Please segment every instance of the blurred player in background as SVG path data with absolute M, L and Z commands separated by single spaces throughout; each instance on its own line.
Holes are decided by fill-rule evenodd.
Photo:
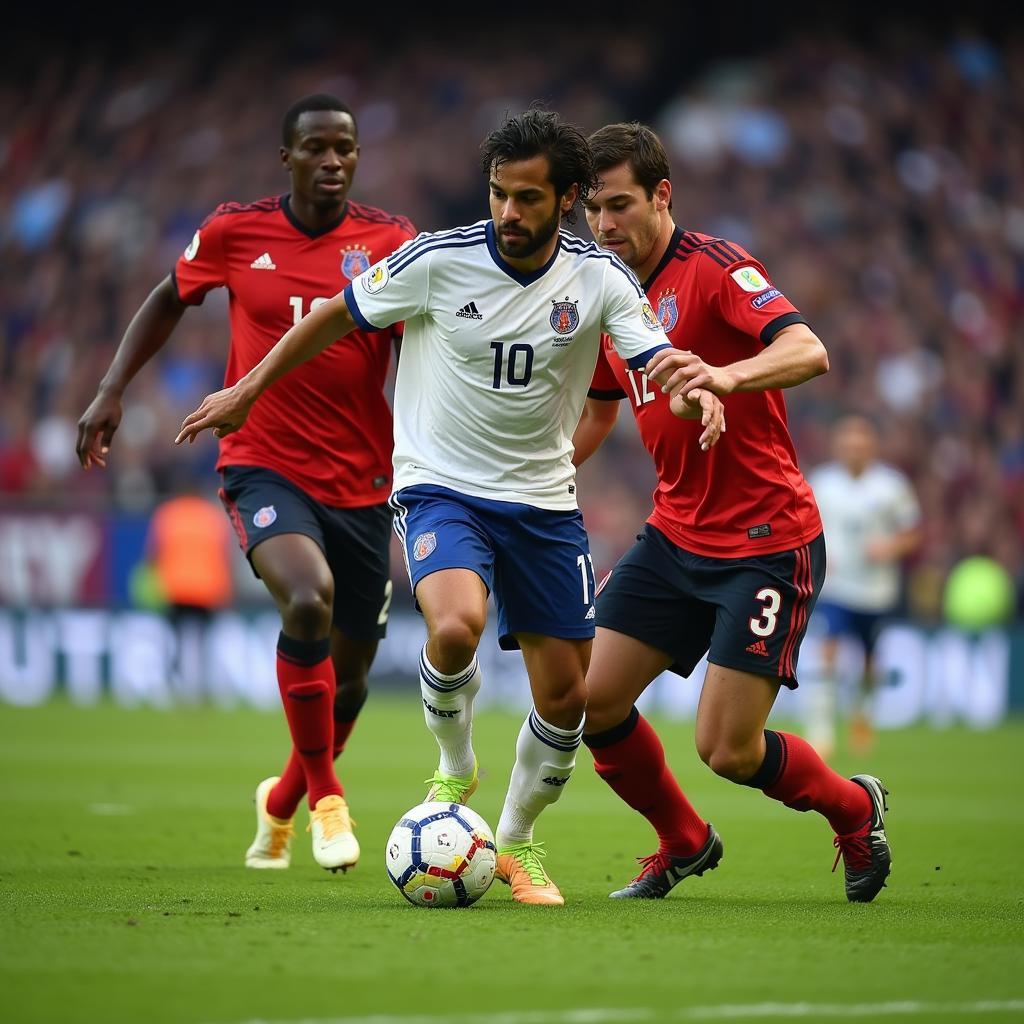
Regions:
M 498 877 L 510 885 L 515 901 L 538 905 L 562 905 L 563 897 L 542 866 L 543 849 L 533 840 L 536 817 L 560 796 L 573 770 L 583 725 L 586 674 L 594 628 L 594 578 L 588 543 L 576 497 L 570 436 L 584 405 L 604 328 L 621 357 L 637 368 L 668 342 L 632 272 L 615 256 L 558 229 L 595 180 L 584 135 L 551 112 L 531 110 L 490 133 L 483 145 L 483 167 L 489 179 L 491 220 L 423 236 L 375 266 L 291 331 L 260 365 L 231 389 L 210 397 L 184 422 L 178 443 L 212 426 L 221 436 L 237 428 L 265 387 L 358 325 L 370 330 L 404 319 L 407 332 L 395 392 L 395 527 L 404 544 L 415 598 L 426 619 L 428 637 L 419 662 L 424 716 L 441 749 L 426 799 L 465 803 L 477 787 L 478 767 L 471 739 L 473 702 L 482 682 L 476 651 L 486 622 L 488 593 L 494 593 L 501 647 L 522 650 L 535 703 L 520 731 L 510 785 L 497 829 Z M 686 440 L 695 447 L 713 445 L 721 428 L 721 402 L 699 389 L 690 389 L 688 400 L 674 400 L 675 411 L 704 421 Z
M 830 822 L 845 863 L 847 898 L 866 901 L 876 896 L 890 869 L 883 823 L 885 789 L 874 776 L 840 777 L 799 737 L 764 728 L 781 685 L 796 688 L 798 651 L 826 569 L 822 527 L 813 496 L 798 467 L 781 392 L 828 370 L 827 353 L 800 313 L 771 282 L 763 266 L 735 243 L 676 227 L 671 214 L 672 190 L 667 154 L 654 131 L 636 123 L 606 126 L 589 138 L 601 185 L 583 204 L 597 243 L 621 257 L 640 278 L 670 339 L 680 347 L 658 351 L 641 373 L 604 344 L 583 418 L 574 437 L 577 464 L 590 455 L 612 428 L 621 398 L 628 400 L 658 473 L 654 510 L 633 548 L 619 561 L 600 591 L 584 741 L 591 750 L 598 773 L 624 801 L 651 821 L 660 846 L 616 898 L 662 898 L 683 878 L 718 866 L 723 845 L 715 829 L 695 812 L 668 768 L 661 741 L 634 705 L 649 684 L 667 668 L 687 677 L 706 652 L 709 661 L 696 718 L 696 746 L 713 772 L 802 811 L 817 810 Z M 696 457 L 693 426 L 671 415 L 668 398 L 701 388 L 724 397 L 729 433 L 707 457 Z
M 826 628 L 822 648 L 822 676 L 810 686 L 807 701 L 807 737 L 823 757 L 830 757 L 835 745 L 836 668 L 840 637 L 854 638 L 863 653 L 864 665 L 850 727 L 850 747 L 861 753 L 873 746 L 872 700 L 876 684 L 874 646 L 885 617 L 895 612 L 900 599 L 901 563 L 921 542 L 920 508 L 910 481 L 897 469 L 878 461 L 878 433 L 869 418 L 852 414 L 839 421 L 834 432 L 834 461 L 817 468 L 809 477 L 822 517 L 829 556 L 827 573 L 817 611 Z
M 277 646 L 277 675 L 294 748 L 281 776 L 268 778 L 256 788 L 257 832 L 245 861 L 252 868 L 288 868 L 293 816 L 304 794 L 308 795 L 314 859 L 332 871 L 354 866 L 360 853 L 333 761 L 344 747 L 366 697 L 367 675 L 386 624 L 390 593 L 389 567 L 392 419 L 384 388 L 391 350 L 400 333 L 390 328 L 358 330 L 346 345 L 330 349 L 275 388 L 241 430 L 221 442 L 218 468 L 223 475 L 222 499 L 253 569 L 276 601 L 283 623 Z M 226 286 L 230 299 L 231 340 L 224 382 L 229 386 L 255 366 L 285 331 L 415 232 L 407 220 L 347 199 L 359 158 L 357 126 L 350 108 L 332 95 L 312 95 L 301 99 L 285 113 L 280 158 L 290 178 L 290 193 L 252 203 L 224 203 L 206 219 L 168 277 L 156 287 L 133 318 L 94 400 L 80 420 L 77 450 L 82 467 L 103 466 L 122 415 L 122 394 L 139 370 L 161 349 L 188 307 L 200 304 L 209 290 Z

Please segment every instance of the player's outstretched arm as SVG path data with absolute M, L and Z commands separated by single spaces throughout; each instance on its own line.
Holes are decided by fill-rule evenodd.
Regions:
M 207 396 L 196 410 L 185 418 L 174 443 L 191 442 L 204 430 L 212 428 L 215 436 L 222 437 L 239 429 L 244 423 L 253 404 L 268 387 L 291 370 L 323 351 L 335 341 L 351 332 L 357 326 L 346 305 L 343 294 L 338 294 L 312 311 L 282 337 L 257 365 L 231 387 Z
M 662 391 L 674 397 L 695 388 L 705 388 L 720 396 L 735 392 L 758 391 L 795 386 L 828 371 L 828 357 L 824 346 L 806 324 L 792 324 L 780 330 L 757 356 L 723 366 L 711 366 L 694 353 L 676 349 L 662 349 L 654 355 L 647 365 L 645 372 L 662 386 Z
M 94 398 L 79 420 L 76 452 L 83 468 L 88 469 L 94 465 L 105 467 L 107 454 L 122 417 L 122 398 L 126 387 L 144 365 L 161 349 L 180 320 L 186 308 L 179 298 L 169 275 L 150 294 L 131 320 L 112 361 L 98 388 Z

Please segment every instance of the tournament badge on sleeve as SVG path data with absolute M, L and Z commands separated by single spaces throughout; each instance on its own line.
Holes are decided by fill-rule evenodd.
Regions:
M 549 321 L 553 330 L 560 335 L 566 335 L 571 333 L 579 326 L 578 300 L 572 302 L 568 297 L 562 302 L 552 300 L 553 307 Z

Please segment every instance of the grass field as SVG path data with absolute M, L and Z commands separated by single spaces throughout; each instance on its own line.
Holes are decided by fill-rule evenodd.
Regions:
M 654 849 L 645 823 L 620 804 L 594 775 L 586 751 L 564 800 L 545 815 L 538 833 L 550 852 L 547 865 L 568 899 L 565 909 L 521 907 L 498 884 L 472 910 L 426 911 L 407 906 L 385 876 L 382 846 L 398 814 L 420 800 L 436 755 L 415 700 L 376 699 L 369 705 L 342 766 L 364 856 L 356 871 L 335 876 L 314 867 L 305 833 L 299 831 L 290 872 L 257 874 L 240 866 L 252 832 L 252 790 L 281 761 L 286 747 L 283 717 L 250 711 L 82 709 L 58 703 L 37 709 L 0 708 L 0 779 L 5 839 L 0 848 L 0 1020 L 16 1023 L 82 1021 L 211 1024 L 361 1020 L 365 1024 L 591 1024 L 696 1020 L 1024 1020 L 1024 892 L 1020 869 L 1024 835 L 1024 722 L 986 733 L 920 730 L 886 735 L 870 765 L 839 760 L 840 771 L 875 770 L 892 790 L 889 832 L 895 856 L 890 886 L 870 906 L 846 903 L 826 824 L 717 779 L 697 762 L 689 725 L 660 723 L 672 761 L 696 805 L 724 836 L 725 858 L 716 872 L 684 882 L 667 901 L 639 904 L 611 902 L 606 894 L 633 875 L 634 857 Z M 485 775 L 473 806 L 495 825 L 511 764 L 519 717 L 491 712 L 479 717 L 476 736 Z

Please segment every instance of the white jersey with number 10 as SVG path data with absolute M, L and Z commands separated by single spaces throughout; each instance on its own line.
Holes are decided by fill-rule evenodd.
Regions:
M 344 291 L 348 308 L 361 327 L 376 330 L 404 319 L 406 326 L 395 391 L 394 491 L 415 484 L 436 484 L 478 497 L 524 503 L 547 509 L 576 508 L 571 438 L 583 408 L 595 366 L 602 330 L 610 335 L 620 355 L 633 366 L 643 366 L 653 351 L 670 344 L 634 274 L 614 255 L 563 231 L 552 259 L 537 271 L 523 275 L 503 260 L 495 244 L 492 220 L 443 232 L 421 234 L 355 279 Z

